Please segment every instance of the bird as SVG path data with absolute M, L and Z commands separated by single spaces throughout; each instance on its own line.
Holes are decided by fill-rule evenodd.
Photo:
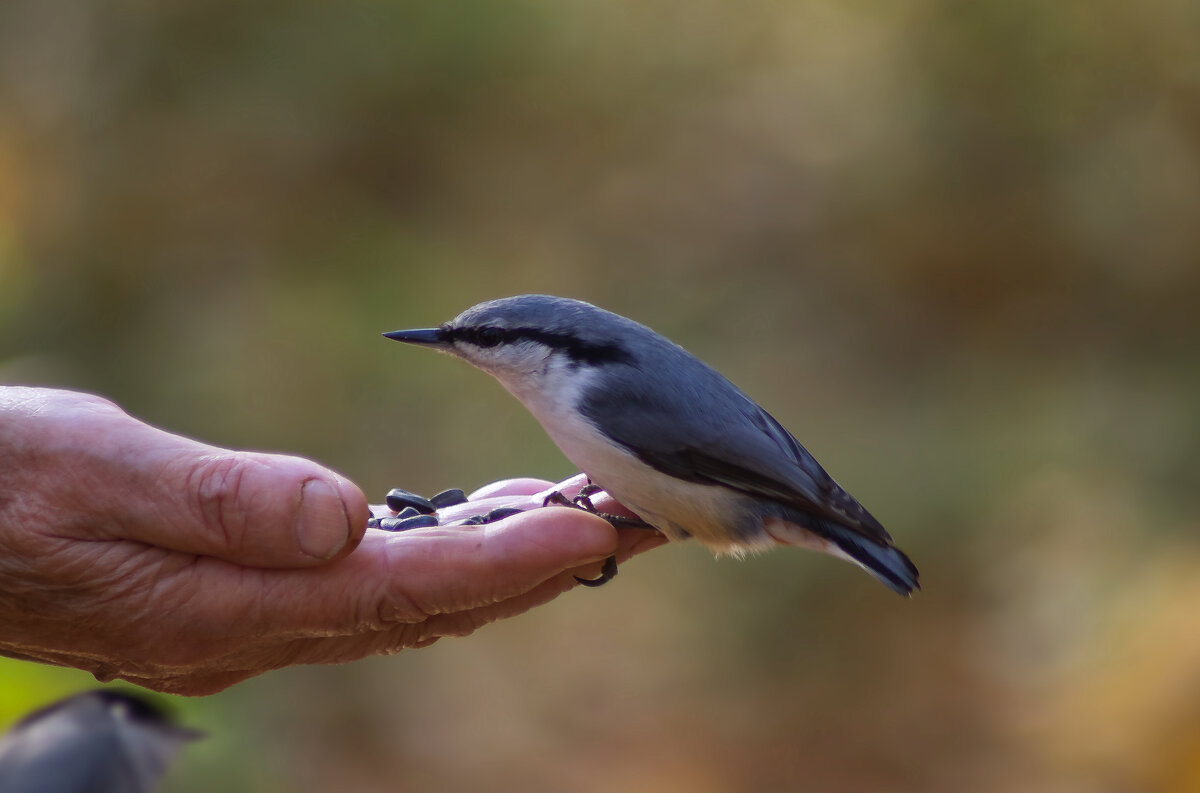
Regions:
M 597 486 L 671 540 L 694 539 L 717 554 L 739 556 L 781 545 L 817 550 L 857 564 L 900 595 L 919 590 L 918 570 L 875 517 L 833 480 L 810 453 L 778 421 L 720 373 L 649 327 L 581 300 L 529 293 L 475 304 L 439 327 L 386 332 L 386 338 L 443 352 L 463 360 L 490 375 L 525 406 L 567 458 Z
M 27 715 L 0 738 L 0 793 L 150 793 L 183 744 L 201 737 L 203 733 L 174 725 L 160 708 L 143 697 L 119 689 L 98 689 L 71 696 Z

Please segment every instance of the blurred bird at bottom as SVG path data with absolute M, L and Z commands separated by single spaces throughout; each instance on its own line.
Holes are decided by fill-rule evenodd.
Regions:
M 128 692 L 105 689 L 75 695 L 41 709 L 25 717 L 0 738 L 0 793 L 150 793 L 183 744 L 201 737 L 204 733 L 174 725 L 160 708 Z

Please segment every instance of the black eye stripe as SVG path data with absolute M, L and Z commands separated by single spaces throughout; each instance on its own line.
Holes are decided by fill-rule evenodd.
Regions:
M 486 348 L 495 347 L 501 344 L 512 344 L 524 341 L 538 342 L 554 349 L 564 351 L 574 361 L 592 363 L 624 362 L 629 359 L 628 353 L 618 345 L 589 342 L 568 333 L 557 333 L 529 327 L 515 328 L 502 328 L 494 326 L 462 327 L 443 327 L 443 335 L 452 342 L 460 341 Z
M 509 340 L 503 330 L 495 327 L 486 326 L 478 329 L 475 335 L 474 341 L 481 346 L 488 347 L 493 347 Z
M 504 343 L 511 343 L 519 340 L 520 336 L 509 329 L 505 329 L 493 326 L 457 327 L 444 327 L 441 334 L 453 342 L 463 342 L 482 347 L 494 347 Z

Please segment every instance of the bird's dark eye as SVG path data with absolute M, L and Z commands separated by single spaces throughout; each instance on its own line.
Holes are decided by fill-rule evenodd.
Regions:
M 475 342 L 482 347 L 495 347 L 504 341 L 504 332 L 499 328 L 490 326 L 486 326 L 479 329 L 475 335 Z

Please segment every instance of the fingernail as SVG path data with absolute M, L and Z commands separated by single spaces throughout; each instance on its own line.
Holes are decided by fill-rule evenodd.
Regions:
M 303 486 L 297 528 L 297 538 L 300 549 L 307 555 L 323 560 L 331 558 L 344 547 L 350 537 L 350 528 L 343 503 L 336 490 L 322 480 L 309 480 Z

